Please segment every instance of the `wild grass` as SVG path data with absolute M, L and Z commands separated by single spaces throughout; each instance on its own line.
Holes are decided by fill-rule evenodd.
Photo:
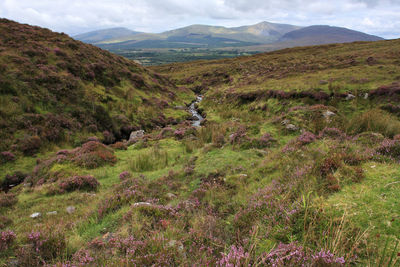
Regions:
M 347 132 L 351 134 L 358 134 L 364 132 L 373 132 L 380 133 L 385 136 L 391 138 L 396 135 L 400 133 L 400 122 L 395 116 L 391 115 L 386 112 L 379 109 L 372 109 L 357 115 L 353 118 L 347 123 L 346 128 Z
M 140 153 L 129 160 L 129 165 L 130 169 L 134 172 L 141 172 L 152 171 L 162 169 L 169 166 L 169 157 L 168 152 L 161 149 L 155 146 L 148 150 Z

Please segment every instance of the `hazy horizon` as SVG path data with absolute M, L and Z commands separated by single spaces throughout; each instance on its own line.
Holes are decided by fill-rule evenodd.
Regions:
M 182 1 L 174 0 L 157 1 L 153 0 L 137 0 L 133 1 L 119 0 L 112 1 L 108 0 L 91 1 L 65 0 L 52 1 L 48 0 L 41 0 L 34 2 L 23 0 L 6 0 L 0 4 L 0 16 L 15 21 L 48 28 L 58 32 L 64 32 L 72 36 L 90 31 L 118 27 L 124 27 L 136 31 L 156 33 L 196 24 L 231 27 L 255 24 L 264 21 L 302 26 L 319 25 L 328 25 L 348 28 L 389 39 L 400 38 L 400 2 L 393 0 L 339 0 L 334 3 L 327 3 L 321 0 L 302 1 L 298 0 L 286 0 L 282 1 L 272 0 L 252 0 L 248 1 L 240 0 L 195 1 L 191 0 Z

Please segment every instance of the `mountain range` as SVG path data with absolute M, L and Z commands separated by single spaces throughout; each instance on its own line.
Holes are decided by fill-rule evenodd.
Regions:
M 276 48 L 333 43 L 342 43 L 358 41 L 371 41 L 384 40 L 380 37 L 344 28 L 321 25 L 317 25 L 306 27 L 284 24 L 279 24 L 267 22 L 263 22 L 253 25 L 229 28 L 220 26 L 197 25 L 193 25 L 164 32 L 158 34 L 150 33 L 142 33 L 122 28 L 117 28 L 95 31 L 75 36 L 75 39 L 101 47 L 110 50 L 122 50 L 152 48 L 206 48 L 249 47 L 260 46 L 259 49 L 264 50 L 276 50 Z

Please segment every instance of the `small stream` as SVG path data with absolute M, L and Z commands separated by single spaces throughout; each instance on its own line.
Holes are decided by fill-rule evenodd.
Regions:
M 196 108 L 195 106 L 201 102 L 203 98 L 203 96 L 199 95 L 195 98 L 197 99 L 189 106 L 189 110 L 193 117 L 197 119 L 193 120 L 192 125 L 196 127 L 199 127 L 201 123 L 204 119 L 200 114 Z

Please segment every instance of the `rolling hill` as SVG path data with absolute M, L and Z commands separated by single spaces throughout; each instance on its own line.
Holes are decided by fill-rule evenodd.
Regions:
M 193 25 L 157 34 L 145 33 L 121 35 L 115 38 L 103 38 L 94 44 L 104 49 L 137 61 L 145 65 L 156 65 L 180 61 L 187 61 L 203 59 L 217 59 L 227 57 L 235 57 L 239 55 L 271 51 L 292 47 L 336 43 L 342 43 L 358 41 L 375 41 L 383 38 L 344 28 L 321 25 L 302 27 L 291 25 L 262 22 L 254 25 L 228 28 L 219 26 Z
M 87 43 L 94 44 L 103 42 L 109 40 L 116 39 L 128 36 L 132 36 L 135 35 L 140 34 L 140 32 L 132 31 L 126 28 L 120 27 L 116 28 L 114 28 L 98 30 L 85 33 L 74 36 L 75 39 Z
M 383 38 L 348 29 L 347 28 L 327 26 L 328 25 L 316 25 L 292 31 L 285 34 L 279 39 L 279 42 L 291 41 L 292 42 L 301 42 L 302 44 L 313 45 L 325 44 L 334 43 L 343 43 L 359 41 L 376 41 L 383 40 Z
M 75 40 L 64 34 L 53 33 L 49 30 L 20 24 L 4 19 L 0 19 L 0 92 L 1 102 L 0 111 L 1 117 L 0 121 L 1 127 L 0 136 L 2 140 L 0 150 L 14 149 L 28 153 L 34 153 L 45 145 L 65 142 L 73 144 L 83 141 L 90 135 L 97 135 L 101 139 L 111 138 L 110 140 L 128 138 L 133 128 L 149 128 L 166 123 L 169 119 L 165 117 L 161 111 L 166 105 L 159 106 L 161 102 L 172 102 L 177 88 L 168 80 L 131 61 L 98 48 Z M 36 147 L 30 152 L 30 146 Z M 151 109 L 155 110 L 149 115 Z
M 146 33 L 133 35 L 128 33 L 124 36 L 123 35 L 112 38 L 105 36 L 98 41 L 93 43 L 101 47 L 109 49 L 123 49 L 146 48 L 174 48 L 197 47 L 201 48 L 208 47 L 219 47 L 244 46 L 257 44 L 270 43 L 276 41 L 283 35 L 288 32 L 301 28 L 297 26 L 281 24 L 277 24 L 266 22 L 262 22 L 255 25 L 229 28 L 220 26 L 194 25 L 165 32 L 158 34 L 154 34 Z M 83 41 L 82 37 L 78 36 L 76 38 Z M 113 33 L 113 28 L 108 31 Z M 108 34 L 107 30 L 103 33 Z

